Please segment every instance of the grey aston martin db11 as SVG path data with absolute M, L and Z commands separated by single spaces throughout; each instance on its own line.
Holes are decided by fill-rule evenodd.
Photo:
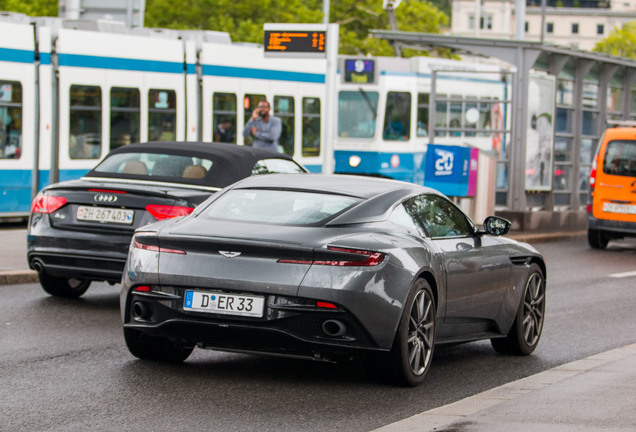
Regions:
M 135 229 L 150 223 L 187 214 L 212 194 L 230 184 L 251 175 L 274 173 L 302 173 L 307 171 L 288 155 L 250 147 L 219 143 L 183 142 L 149 142 L 129 145 L 113 150 L 93 169 L 80 179 L 53 184 L 40 191 L 33 201 L 27 234 L 27 258 L 30 268 L 38 272 L 40 284 L 46 292 L 55 296 L 78 297 L 86 291 L 92 281 L 97 280 L 119 283 L 124 269 L 131 239 Z
M 185 217 L 156 223 L 137 230 L 132 240 L 120 297 L 125 340 L 132 355 L 144 359 L 177 362 L 185 360 L 195 347 L 231 351 L 264 353 L 324 360 L 338 359 L 340 355 L 374 354 L 387 359 L 394 376 L 405 385 L 416 385 L 422 382 L 430 366 L 435 345 L 490 339 L 496 351 L 524 355 L 532 353 L 539 342 L 544 319 L 546 267 L 542 256 L 529 245 L 501 237 L 510 229 L 509 221 L 491 216 L 478 228 L 453 202 L 435 190 L 404 182 L 352 176 L 297 175 L 249 177 L 218 192 Z

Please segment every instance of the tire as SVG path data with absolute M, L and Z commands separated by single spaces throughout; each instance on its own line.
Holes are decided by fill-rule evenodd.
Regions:
M 60 297 L 71 298 L 77 298 L 84 294 L 91 284 L 91 281 L 86 279 L 68 278 L 53 277 L 44 273 L 39 273 L 38 276 L 40 284 L 45 291 L 51 295 Z
M 137 330 L 124 328 L 124 334 L 125 342 L 131 354 L 139 359 L 164 362 L 173 363 L 182 363 L 192 352 L 195 347 L 185 345 L 185 344 L 170 340 L 166 338 L 150 336 L 143 333 Z
M 595 249 L 605 249 L 609 243 L 609 239 L 602 231 L 594 229 L 588 229 L 588 242 L 591 247 Z
M 393 377 L 398 384 L 409 386 L 416 386 L 422 383 L 430 367 L 434 352 L 436 307 L 432 291 L 427 281 L 423 279 L 419 279 L 412 288 L 405 304 L 393 347 L 390 354 Z
M 532 264 L 525 283 L 524 292 L 511 329 L 507 336 L 502 338 L 495 338 L 491 339 L 491 344 L 496 351 L 503 354 L 524 355 L 529 355 L 536 349 L 541 335 L 544 321 L 545 311 L 545 280 L 542 271 L 536 264 Z

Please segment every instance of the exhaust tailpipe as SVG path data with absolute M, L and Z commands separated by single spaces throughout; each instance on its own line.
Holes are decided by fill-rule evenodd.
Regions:
M 132 314 L 135 319 L 148 320 L 152 315 L 152 311 L 150 307 L 145 303 L 141 301 L 135 301 L 132 305 Z
M 338 320 L 325 320 L 322 325 L 322 329 L 325 334 L 330 337 L 340 337 L 344 335 L 346 331 L 346 325 L 342 322 Z

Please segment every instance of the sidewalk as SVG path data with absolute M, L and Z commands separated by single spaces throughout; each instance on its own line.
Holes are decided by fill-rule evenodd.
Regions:
M 374 432 L 421 432 L 430 431 L 445 432 L 535 432 L 631 431 L 636 431 L 636 411 L 633 404 L 636 399 L 636 343 L 561 366 L 484 392 L 457 402 L 428 411 L 378 429 Z

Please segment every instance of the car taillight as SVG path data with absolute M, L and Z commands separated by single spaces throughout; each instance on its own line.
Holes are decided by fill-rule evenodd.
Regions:
M 355 254 L 361 257 L 358 259 L 351 259 L 342 257 L 342 258 L 334 256 L 333 259 L 305 260 L 283 259 L 278 259 L 278 263 L 303 264 L 324 265 L 331 266 L 377 266 L 384 260 L 385 256 L 383 253 L 364 250 L 333 247 L 328 247 L 328 251 L 341 252 L 349 254 Z
M 189 215 L 194 209 L 194 208 L 178 206 L 162 205 L 151 205 L 146 205 L 146 210 L 154 217 L 158 220 L 162 220 L 176 217 Z
M 184 255 L 188 254 L 184 251 L 180 250 L 160 247 L 157 237 L 153 235 L 148 235 L 149 234 L 145 233 L 140 234 L 134 234 L 131 244 L 133 248 L 156 252 L 177 254 Z
M 55 196 L 50 196 L 44 193 L 38 193 L 34 199 L 32 203 L 31 210 L 32 213 L 40 213 L 49 214 L 57 210 L 67 203 L 67 199 L 63 197 Z
M 597 169 L 598 153 L 594 158 L 592 164 L 590 175 L 589 184 L 590 184 L 590 188 L 593 192 L 595 185 L 597 173 Z

